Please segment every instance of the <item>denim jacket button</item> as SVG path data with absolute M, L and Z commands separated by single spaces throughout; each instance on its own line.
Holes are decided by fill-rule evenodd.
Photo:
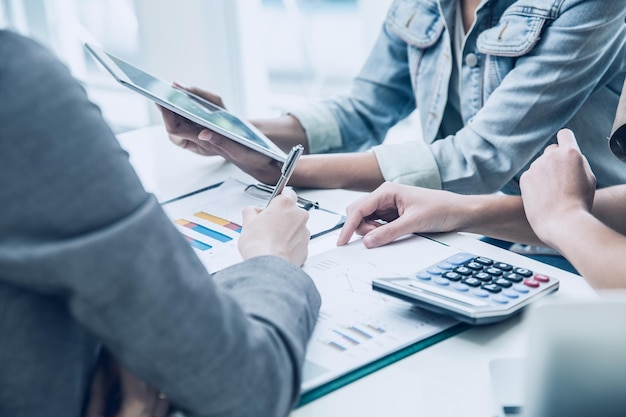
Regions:
M 475 53 L 470 53 L 466 55 L 465 60 L 466 65 L 470 67 L 475 67 L 478 63 L 478 58 Z

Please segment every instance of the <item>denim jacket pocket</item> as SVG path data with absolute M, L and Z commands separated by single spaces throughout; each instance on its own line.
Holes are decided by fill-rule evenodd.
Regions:
M 395 0 L 389 10 L 386 20 L 387 27 L 397 36 L 409 45 L 421 49 L 425 49 L 432 46 L 436 43 L 444 29 L 444 22 L 440 15 L 437 0 Z
M 517 58 L 528 54 L 540 40 L 542 31 L 547 21 L 555 19 L 553 10 L 534 6 L 530 4 L 538 2 L 530 0 L 509 7 L 500 18 L 497 25 L 482 32 L 478 37 L 476 46 L 479 52 L 485 55 L 484 89 L 483 94 L 485 99 L 493 92 L 515 65 Z
M 478 50 L 482 53 L 490 55 L 516 57 L 526 54 L 530 51 L 539 40 L 541 31 L 548 16 L 543 15 L 540 13 L 535 13 L 534 9 L 522 7 L 518 8 L 515 6 L 502 15 L 497 25 L 481 33 L 478 38 L 477 43 Z

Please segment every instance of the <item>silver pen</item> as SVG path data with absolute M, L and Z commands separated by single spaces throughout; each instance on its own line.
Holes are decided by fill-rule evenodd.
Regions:
M 290 178 L 294 170 L 298 160 L 302 154 L 304 150 L 303 145 L 295 145 L 291 150 L 288 155 L 286 160 L 283 165 L 281 169 L 281 175 L 273 191 L 267 204 L 266 208 L 277 195 L 281 194 L 283 190 Z

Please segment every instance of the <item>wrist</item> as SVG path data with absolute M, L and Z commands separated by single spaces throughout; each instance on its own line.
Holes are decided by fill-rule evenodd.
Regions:
M 535 220 L 531 222 L 531 226 L 541 241 L 563 253 L 565 247 L 569 242 L 574 241 L 579 242 L 577 237 L 587 224 L 598 221 L 588 211 L 581 209 L 573 209 L 568 211 L 563 212 L 553 215 L 540 216 L 540 220 Z
M 301 125 L 295 117 L 288 115 L 284 115 L 276 118 L 268 119 L 262 119 L 252 120 L 251 123 L 278 146 L 283 150 L 287 151 L 297 144 L 302 144 L 305 148 L 305 153 L 308 153 L 308 143 L 305 131 Z
M 456 200 L 454 203 L 454 225 L 456 227 L 452 230 L 481 234 L 487 234 L 488 226 L 497 221 L 496 215 L 500 214 L 498 204 L 495 204 L 494 197 L 486 195 L 456 195 Z

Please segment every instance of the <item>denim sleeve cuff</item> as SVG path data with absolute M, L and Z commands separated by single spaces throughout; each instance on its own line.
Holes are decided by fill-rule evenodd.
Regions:
M 427 144 L 420 141 L 411 141 L 402 143 L 386 145 L 380 145 L 372 148 L 377 160 L 383 176 L 386 181 L 404 184 L 419 186 L 434 189 L 442 189 L 442 182 L 437 163 Z
M 333 115 L 328 108 L 321 103 L 308 103 L 308 104 L 289 111 L 286 113 L 298 119 L 306 134 L 310 153 L 321 153 L 340 150 L 342 147 L 342 139 L 340 129 Z

